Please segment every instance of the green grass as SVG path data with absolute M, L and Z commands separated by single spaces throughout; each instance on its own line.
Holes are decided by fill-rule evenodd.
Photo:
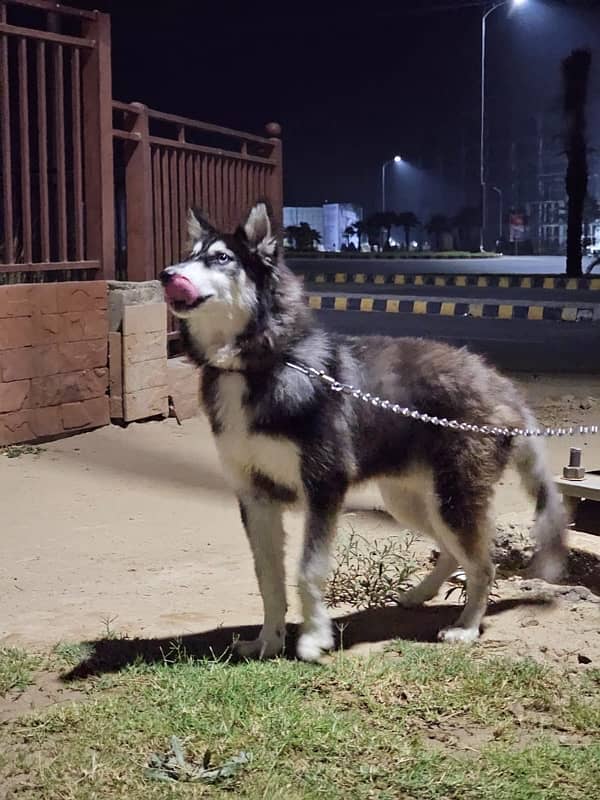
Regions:
M 0 447 L 0 454 L 8 458 L 17 458 L 26 455 L 39 455 L 47 449 L 43 447 L 34 445 L 9 445 Z
M 390 798 L 465 798 L 469 800 L 590 799 L 597 794 L 597 768 L 600 758 L 600 675 L 596 669 L 574 678 L 527 661 L 512 662 L 486 656 L 482 650 L 402 643 L 387 653 L 364 659 L 342 654 L 317 667 L 286 660 L 232 665 L 221 662 L 192 662 L 182 652 L 173 664 L 136 664 L 120 672 L 89 681 L 82 702 L 59 705 L 0 727 L 0 785 L 15 786 L 15 796 L 29 800 L 120 798 L 135 800 L 172 797 L 319 798 Z M 188 758 L 201 765 L 208 750 L 213 764 L 222 764 L 243 751 L 251 753 L 252 762 L 218 785 L 152 782 L 144 771 L 153 754 L 167 752 L 172 735 L 183 741 Z
M 23 650 L 14 648 L 0 648 L 0 698 L 13 689 L 21 691 L 33 681 L 35 671 L 40 668 L 42 661 L 40 657 L 28 653 Z

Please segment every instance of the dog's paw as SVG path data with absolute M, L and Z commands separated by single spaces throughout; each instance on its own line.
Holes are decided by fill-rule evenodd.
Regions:
M 479 638 L 479 628 L 473 628 L 449 627 L 438 632 L 438 640 L 447 643 L 456 643 L 471 644 Z
M 401 593 L 395 599 L 395 601 L 398 605 L 404 608 L 414 608 L 422 605 L 431 598 L 425 597 L 421 594 L 413 590 L 408 590 Z
M 319 660 L 323 652 L 333 649 L 334 645 L 334 638 L 329 621 L 325 627 L 325 625 L 320 629 L 302 632 L 298 640 L 296 652 L 299 659 L 309 662 L 314 662 Z
M 258 637 L 257 639 L 251 640 L 239 640 L 234 643 L 234 651 L 237 656 L 248 659 L 259 659 L 259 660 L 272 658 L 278 655 L 282 652 L 284 644 L 284 637 L 276 637 L 268 638 Z

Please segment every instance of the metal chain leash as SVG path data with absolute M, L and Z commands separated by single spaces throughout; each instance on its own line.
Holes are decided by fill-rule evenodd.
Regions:
M 488 425 L 478 425 L 456 420 L 451 420 L 430 415 L 408 407 L 404 407 L 387 400 L 363 391 L 349 384 L 341 383 L 321 370 L 306 366 L 299 365 L 292 362 L 286 362 L 286 366 L 312 379 L 319 380 L 328 386 L 332 391 L 348 395 L 377 407 L 401 416 L 436 426 L 485 435 L 498 436 L 554 437 L 584 435 L 594 435 L 599 433 L 599 425 L 586 425 L 551 428 L 513 428 Z

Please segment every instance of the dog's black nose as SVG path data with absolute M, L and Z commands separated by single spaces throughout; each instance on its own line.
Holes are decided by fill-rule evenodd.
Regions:
M 159 278 L 160 280 L 162 285 L 165 286 L 169 283 L 173 276 L 173 273 L 166 269 L 165 269 L 160 273 Z

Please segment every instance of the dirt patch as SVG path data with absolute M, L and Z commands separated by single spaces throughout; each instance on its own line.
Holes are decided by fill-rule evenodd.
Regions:
M 3 558 L 0 567 L 0 592 L 3 597 L 0 644 L 47 648 L 60 642 L 106 638 L 106 648 L 113 647 L 106 636 L 107 619 L 113 633 L 134 637 L 150 652 L 178 637 L 197 642 L 230 642 L 234 632 L 261 622 L 261 602 L 247 543 L 241 527 L 236 501 L 225 483 L 207 423 L 201 416 L 178 427 L 174 420 L 107 428 L 45 445 L 45 451 L 12 459 L 0 458 L 0 480 L 10 503 L 3 505 Z M 491 606 L 481 647 L 562 663 L 577 671 L 588 667 L 577 660 L 582 653 L 592 666 L 600 666 L 599 606 L 592 601 L 559 594 L 540 603 L 532 602 L 533 592 L 516 581 L 499 582 L 499 601 Z M 343 628 L 344 647 L 376 647 L 395 636 L 434 641 L 437 630 L 460 613 L 455 595 L 445 602 L 443 592 L 435 605 L 421 610 L 386 609 L 376 616 L 341 610 L 333 613 Z M 600 416 L 600 377 L 564 376 L 559 378 L 523 377 L 522 384 L 543 424 L 593 422 Z M 351 494 L 341 529 L 350 523 L 366 538 L 398 534 L 397 525 L 376 510 L 382 506 L 377 490 L 370 488 Z M 500 526 L 527 531 L 534 511 L 515 474 L 509 471 L 498 490 L 495 512 Z M 295 577 L 302 536 L 301 515 L 288 514 L 287 572 L 291 622 L 299 618 Z M 578 438 L 587 468 L 600 467 L 600 437 Z M 573 440 L 548 440 L 549 457 L 556 474 L 561 470 Z M 36 692 L 57 702 L 67 697 L 51 689 L 33 689 L 18 701 L 24 710 Z M 421 553 L 428 558 L 432 544 L 420 539 Z
M 36 712 L 47 707 L 70 702 L 84 702 L 87 698 L 89 689 L 82 685 L 78 687 L 72 684 L 66 684 L 60 675 L 53 672 L 41 671 L 35 675 L 35 680 L 31 685 L 20 691 L 14 690 L 0 698 L 0 724 L 21 717 L 25 714 Z
M 484 747 L 495 741 L 506 740 L 507 736 L 513 750 L 521 750 L 529 746 L 548 729 L 555 729 L 555 724 L 548 719 L 546 724 L 542 713 L 529 711 L 519 704 L 514 702 L 509 710 L 513 718 L 509 733 L 507 723 L 500 723 L 494 727 L 488 726 L 476 726 L 462 715 L 451 718 L 446 718 L 434 723 L 428 723 L 417 718 L 411 723 L 411 731 L 426 737 L 428 747 L 432 750 L 457 755 L 479 754 Z M 563 730 L 556 733 L 556 740 L 563 746 L 575 746 L 593 742 L 593 736 L 571 730 Z

